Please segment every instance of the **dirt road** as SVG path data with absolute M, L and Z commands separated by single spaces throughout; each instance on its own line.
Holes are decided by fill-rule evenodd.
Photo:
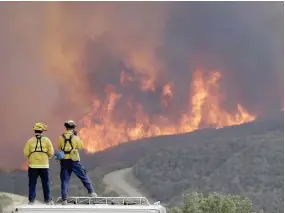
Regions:
M 9 212 L 13 210 L 18 206 L 22 204 L 24 204 L 28 203 L 28 199 L 27 197 L 14 194 L 10 193 L 2 192 L 0 192 L 0 194 L 3 194 L 11 198 L 12 198 L 13 202 L 13 204 L 9 206 L 8 205 L 5 209 L 5 211 Z M 36 201 L 36 203 L 40 203 L 42 202 Z
M 150 202 L 154 202 L 152 200 L 147 194 L 144 190 L 141 189 L 141 184 L 134 176 L 133 178 L 132 171 L 131 173 L 132 168 L 125 168 L 127 169 L 118 170 L 110 173 L 104 176 L 104 181 L 107 186 L 107 190 L 112 190 L 116 192 L 121 196 L 140 197 L 146 197 L 148 198 Z

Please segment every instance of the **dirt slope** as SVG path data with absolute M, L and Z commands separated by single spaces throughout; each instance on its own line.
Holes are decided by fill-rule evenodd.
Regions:
M 18 206 L 22 204 L 24 204 L 28 203 L 28 199 L 27 197 L 15 194 L 3 192 L 0 192 L 0 195 L 4 194 L 5 195 L 11 198 L 12 198 L 13 202 L 13 204 L 5 208 L 5 211 L 9 212 L 13 210 Z M 36 201 L 36 203 L 41 203 L 38 201 Z
M 132 168 L 125 168 L 127 169 L 117 170 L 112 172 L 105 175 L 103 180 L 106 185 L 107 185 L 106 190 L 112 190 L 116 192 L 121 196 L 138 197 L 147 197 L 150 202 L 154 202 L 153 201 L 141 187 L 141 183 L 136 179 L 133 177 L 132 172 Z

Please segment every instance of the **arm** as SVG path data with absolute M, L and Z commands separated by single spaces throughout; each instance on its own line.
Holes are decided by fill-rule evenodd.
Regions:
M 81 140 L 78 136 L 76 136 L 77 148 L 80 149 L 78 150 L 83 149 L 83 144 Z
M 48 149 L 47 153 L 50 159 L 54 154 L 54 149 L 52 144 L 50 140 L 47 138 L 47 151 Z
M 63 139 L 61 135 L 58 140 L 57 147 L 60 151 L 61 149 L 61 144 L 63 143 L 61 143 Z
M 24 153 L 24 155 L 27 159 L 29 157 L 30 153 L 30 144 L 28 140 L 24 147 L 24 151 L 23 149 Z

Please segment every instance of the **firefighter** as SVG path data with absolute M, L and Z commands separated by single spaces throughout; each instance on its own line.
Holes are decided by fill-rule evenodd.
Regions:
M 56 156 L 60 161 L 61 168 L 60 172 L 61 184 L 61 190 L 62 204 L 65 205 L 67 204 L 67 200 L 68 186 L 69 182 L 72 172 L 80 179 L 84 186 L 87 190 L 90 197 L 97 197 L 97 195 L 94 191 L 92 184 L 86 173 L 86 171 L 80 162 L 80 158 L 78 150 L 83 149 L 83 144 L 81 140 L 77 135 L 77 131 L 75 130 L 76 126 L 75 122 L 71 120 L 64 123 L 65 129 L 66 127 L 66 132 L 59 137 L 58 144 L 58 149 L 62 150 L 58 152 L 57 151 Z
M 35 135 L 28 140 L 24 147 L 24 156 L 28 158 L 28 162 L 29 168 L 28 167 L 29 189 L 29 203 L 30 205 L 34 204 L 36 196 L 36 186 L 38 177 L 40 177 L 42 185 L 44 197 L 44 201 L 49 205 L 53 205 L 54 204 L 52 200 L 50 189 L 49 161 L 49 159 L 54 155 L 54 149 L 52 144 L 49 138 L 43 135 L 43 131 L 47 131 L 47 125 L 40 123 L 36 123 L 33 128 Z

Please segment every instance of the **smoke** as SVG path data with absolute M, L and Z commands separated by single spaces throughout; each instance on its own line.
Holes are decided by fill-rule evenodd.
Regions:
M 1 102 L 0 109 L 1 120 L 0 129 L 1 134 L 0 167 L 15 166 L 19 165 L 19 159 L 22 159 L 22 149 L 29 136 L 32 134 L 32 129 L 34 122 L 42 121 L 50 123 L 51 108 L 55 105 L 55 98 L 58 92 L 54 82 L 50 80 L 43 64 L 43 58 L 40 53 L 42 33 L 44 27 L 42 23 L 42 17 L 39 5 L 31 3 L 9 3 L 1 2 L 0 11 L 1 16 L 0 21 L 1 34 L 0 45 L 0 59 L 1 69 L 0 74 L 1 78 L 0 91 Z
M 54 142 L 62 129 L 62 122 L 66 119 L 78 120 L 91 106 L 94 97 L 102 101 L 111 91 L 122 95 L 115 109 L 116 120 L 120 120 L 123 116 L 131 118 L 135 112 L 127 110 L 127 105 L 140 102 L 145 112 L 152 114 L 162 114 L 174 119 L 188 108 L 191 79 L 195 70 L 200 69 L 205 73 L 218 70 L 222 74 L 221 83 L 221 94 L 224 98 L 223 106 L 231 112 L 238 102 L 251 112 L 260 115 L 273 110 L 280 110 L 283 98 L 283 2 L 181 2 L 177 3 L 147 2 L 114 2 L 110 3 L 96 2 L 72 2 L 68 3 L 40 2 L 0 2 L 0 25 L 1 29 L 0 46 L 1 77 L 0 92 L 1 101 L 0 112 L 2 120 L 0 127 L 2 135 L 0 157 L 1 162 L 11 161 L 0 166 L 17 166 L 22 160 L 22 149 L 25 142 L 32 134 L 32 125 L 38 121 L 46 122 L 49 126 L 48 134 Z M 166 110 L 161 107 L 160 98 L 164 85 L 171 84 L 173 101 Z M 17 157 L 11 159 L 11 152 Z
M 284 28 L 283 17 L 283 3 L 269 2 L 261 2 L 257 3 L 249 2 L 194 2 L 190 4 L 181 3 L 175 5 L 170 16 L 168 25 L 165 31 L 166 44 L 164 52 L 167 58 L 167 67 L 171 70 L 176 70 L 174 78 L 178 85 L 187 85 L 181 82 L 181 76 L 189 75 L 189 70 L 193 70 L 197 67 L 203 67 L 207 70 L 216 69 L 221 71 L 223 76 L 222 85 L 226 94 L 228 104 L 236 102 L 244 104 L 249 111 L 254 112 L 264 113 L 269 110 L 279 110 L 283 96 L 283 32 Z M 188 78 L 182 78 L 187 82 Z
M 222 73 L 221 86 L 221 94 L 224 98 L 224 107 L 231 112 L 238 102 L 245 106 L 250 112 L 260 115 L 281 109 L 283 97 L 283 3 L 269 2 L 250 3 L 246 2 L 190 2 L 181 2 L 169 4 L 159 3 L 157 7 L 151 7 L 149 3 L 135 3 L 126 5 L 114 4 L 107 10 L 113 15 L 100 17 L 100 21 L 105 22 L 105 30 L 99 35 L 94 36 L 87 42 L 82 59 L 84 68 L 88 73 L 91 90 L 102 99 L 106 94 L 106 84 L 116 85 L 116 92 L 122 95 L 117 108 L 121 115 L 132 93 L 137 102 L 143 103 L 144 109 L 147 113 L 161 112 L 160 102 L 158 101 L 162 88 L 166 83 L 171 82 L 174 89 L 173 94 L 174 99 L 171 111 L 175 110 L 179 113 L 188 107 L 186 101 L 189 95 L 189 84 L 195 70 L 200 69 L 204 72 L 218 71 Z M 123 71 L 130 80 L 126 80 L 128 87 L 120 85 L 121 75 Z

